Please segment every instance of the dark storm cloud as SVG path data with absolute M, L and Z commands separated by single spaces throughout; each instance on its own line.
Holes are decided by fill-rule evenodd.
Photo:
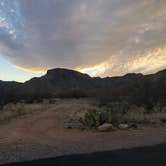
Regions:
M 166 38 L 165 34 L 166 24 L 166 4 L 165 0 L 90 0 L 42 0 L 38 1 L 30 0 L 15 0 L 13 1 L 7 0 L 9 5 L 7 9 L 13 10 L 14 19 L 11 19 L 12 15 L 0 15 L 0 40 L 1 50 L 8 49 L 8 57 L 14 65 L 20 66 L 23 68 L 48 68 L 59 67 L 74 68 L 81 66 L 79 70 L 87 72 L 88 71 L 100 70 L 93 74 L 112 75 L 119 75 L 125 72 L 149 72 L 163 68 L 166 64 L 165 56 Z M 11 24 L 14 30 L 5 29 L 5 24 Z M 4 9 L 2 13 L 5 13 L 5 7 Z M 6 21 L 4 22 L 1 21 L 2 19 Z M 12 5 L 10 4 L 16 2 Z

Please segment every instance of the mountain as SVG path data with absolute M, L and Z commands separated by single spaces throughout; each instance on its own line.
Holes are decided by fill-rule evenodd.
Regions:
M 155 74 L 147 75 L 138 74 L 130 73 L 120 77 L 108 77 L 104 78 L 96 77 L 90 77 L 89 75 L 78 72 L 77 71 L 60 68 L 49 70 L 45 73 L 47 74 L 39 78 L 33 78 L 25 83 L 9 82 L 0 81 L 0 103 L 3 104 L 13 101 L 26 100 L 34 100 L 43 98 L 58 97 L 97 97 L 101 100 L 120 101 L 124 100 L 130 103 L 134 104 L 138 104 L 151 105 L 158 102 L 165 103 L 166 99 L 166 70 L 160 71 Z
M 21 85 L 21 83 L 19 83 L 12 81 L 11 82 L 7 81 L 0 81 L 0 105 L 4 103 L 11 102 L 9 101 L 14 101 L 17 95 L 18 89 L 20 89 Z

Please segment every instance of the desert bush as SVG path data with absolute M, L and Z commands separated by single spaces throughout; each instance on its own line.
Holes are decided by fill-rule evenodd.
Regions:
M 129 110 L 130 106 L 127 102 L 123 101 L 121 102 L 112 102 L 107 104 L 106 107 L 107 109 L 111 110 L 112 113 L 115 113 L 124 114 Z
M 108 105 L 102 106 L 106 111 L 111 113 L 112 123 L 113 124 L 116 126 L 117 125 L 120 123 L 124 122 L 123 120 L 123 116 L 127 113 L 130 107 L 128 103 L 124 102 L 112 102 L 108 103 L 106 104 Z
M 80 128 L 80 126 L 87 129 L 94 129 L 101 125 L 105 123 L 111 123 L 114 127 L 118 127 L 120 123 L 121 124 L 124 123 L 130 125 L 128 126 L 137 125 L 142 125 L 157 124 L 161 124 L 163 123 L 160 123 L 166 119 L 166 113 L 165 108 L 160 109 L 160 105 L 155 105 L 157 106 L 150 111 L 146 109 L 148 108 L 142 106 L 130 105 L 128 103 L 124 102 L 111 102 L 106 105 L 102 106 L 96 106 L 87 110 L 87 111 L 83 113 L 78 115 L 74 114 L 69 118 L 68 119 L 67 123 L 66 123 L 69 128 Z M 81 123 L 82 125 L 79 124 Z
M 166 114 L 163 109 L 162 109 L 156 105 L 151 111 L 142 106 L 143 107 L 139 107 L 135 105 L 131 105 L 133 106 L 130 106 L 130 108 L 122 118 L 122 120 L 128 123 L 146 124 L 159 124 L 162 119 L 165 119 L 166 115 Z
M 83 125 L 84 126 L 87 128 L 95 128 L 104 123 L 111 123 L 111 113 L 108 109 L 100 108 L 92 108 L 90 109 L 85 113 L 83 117 L 80 118 L 80 121 Z
M 78 117 L 66 116 L 64 120 L 64 127 L 69 129 L 70 128 L 71 129 L 76 128 L 74 129 L 79 129 L 83 128 L 83 126 L 81 122 L 80 123 L 80 118 Z
M 160 103 L 156 103 L 158 104 L 154 105 L 152 112 L 157 112 L 155 113 L 159 112 L 163 112 L 163 108 L 161 104 Z
M 105 123 L 113 123 L 115 125 L 121 123 L 123 119 L 122 116 L 128 111 L 129 107 L 129 105 L 127 103 L 123 102 L 111 102 L 113 103 L 109 103 L 106 105 L 100 105 L 96 107 L 88 109 L 86 113 L 81 117 L 80 118 L 80 122 L 87 128 L 92 129 L 90 128 L 95 128 Z
M 160 124 L 162 119 L 166 119 L 166 113 L 162 112 L 158 113 L 152 113 L 148 114 L 150 113 L 136 112 L 129 112 L 123 117 L 124 121 L 125 121 L 129 123 L 145 124 Z

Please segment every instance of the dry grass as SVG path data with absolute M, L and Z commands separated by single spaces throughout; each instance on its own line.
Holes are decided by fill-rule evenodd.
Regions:
M 124 115 L 123 119 L 128 122 L 143 123 L 151 124 L 156 123 L 160 123 L 164 118 L 166 121 L 166 113 L 165 108 L 164 108 L 160 110 L 159 109 L 151 111 L 150 113 L 146 113 L 148 112 L 142 107 L 132 107 L 134 108 L 130 108 L 132 109 L 130 110 Z
M 140 109 L 133 111 L 129 111 L 124 115 L 123 119 L 128 122 L 141 123 L 153 124 L 154 123 L 159 123 L 164 119 L 166 119 L 166 112 L 164 111 L 158 112 L 154 112 L 148 113 L 143 110 L 143 108 L 141 109 L 140 107 Z
M 33 113 L 35 111 L 42 110 L 48 107 L 48 104 L 42 103 L 35 103 L 31 104 L 19 103 L 13 104 L 15 103 L 10 103 L 6 105 L 0 110 L 0 122 L 3 122 L 8 121 L 14 118 L 15 118 L 28 114 Z

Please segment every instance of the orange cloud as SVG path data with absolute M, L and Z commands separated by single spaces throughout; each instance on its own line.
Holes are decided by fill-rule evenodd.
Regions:
M 13 65 L 13 67 L 15 67 L 17 69 L 21 70 L 32 73 L 37 74 L 45 74 L 46 73 L 48 69 L 40 68 L 26 68 L 21 66 Z
M 105 73 L 104 72 L 110 67 L 110 64 L 106 62 L 102 62 L 104 63 L 97 64 L 93 66 L 83 66 L 77 67 L 74 69 L 80 72 L 85 73 L 86 73 L 92 76 L 103 76 L 101 75 Z
M 160 70 L 166 68 L 166 46 L 162 46 L 164 47 L 153 49 L 155 50 L 145 52 L 143 55 L 138 55 L 132 59 L 128 62 L 127 67 L 130 71 L 140 72 L 146 74 L 152 73 L 153 72 L 157 72 L 155 71 Z
M 166 68 L 166 45 L 164 45 L 159 48 L 158 48 L 144 52 L 143 54 L 138 54 L 129 58 L 127 63 L 116 65 L 114 64 L 118 64 L 118 60 L 119 58 L 115 59 L 117 58 L 108 59 L 108 60 L 94 65 L 90 65 L 80 66 L 76 67 L 75 70 L 84 73 L 86 73 L 92 76 L 99 76 L 103 77 L 108 76 L 115 76 L 122 75 L 126 73 L 134 73 L 132 72 L 147 74 L 153 73 L 159 70 Z M 46 73 L 48 69 L 44 68 L 28 68 L 20 66 L 14 65 L 15 68 L 28 72 L 36 74 L 44 74 Z
M 117 76 L 122 75 L 128 73 L 134 73 L 132 72 L 147 74 L 153 73 L 163 69 L 166 68 L 166 45 L 165 45 L 158 48 L 147 51 L 140 55 L 140 54 L 131 57 L 133 57 L 134 58 L 129 58 L 127 63 L 123 63 L 119 64 L 118 62 L 118 58 L 116 59 L 113 58 L 98 64 L 91 66 L 81 66 L 76 68 L 76 70 L 81 72 L 86 73 L 92 76 L 99 76 L 103 77 L 108 76 Z

